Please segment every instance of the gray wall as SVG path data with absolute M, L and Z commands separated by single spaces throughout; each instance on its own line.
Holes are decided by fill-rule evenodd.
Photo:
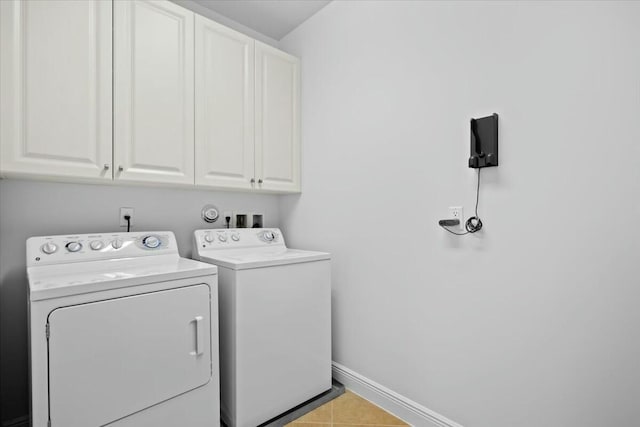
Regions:
M 640 426 L 640 281 L 638 273 L 640 253 L 640 153 L 640 2 L 473 2 L 334 1 L 281 41 L 280 47 L 302 58 L 303 194 L 283 197 L 281 212 L 288 244 L 333 252 L 334 359 L 349 368 L 467 427 Z M 466 166 L 469 149 L 469 118 L 500 113 L 501 167 L 483 170 L 479 211 L 486 228 L 474 236 L 455 237 L 438 228 L 436 220 L 446 217 L 449 206 L 464 206 L 466 215 L 473 211 L 476 174 Z
M 88 185 L 12 180 L 0 180 L 0 361 L 2 414 L 4 421 L 27 415 L 29 402 L 28 391 L 27 316 L 27 285 L 25 268 L 25 240 L 30 236 L 117 231 L 124 231 L 119 226 L 119 207 L 134 207 L 133 231 L 170 230 L 176 234 L 181 256 L 191 256 L 191 233 L 198 228 L 208 228 L 200 217 L 201 208 L 210 202 L 222 210 L 240 210 L 264 212 L 267 226 L 279 226 L 278 196 L 182 189 L 127 186 Z M 217 228 L 222 227 L 223 219 L 209 226 Z

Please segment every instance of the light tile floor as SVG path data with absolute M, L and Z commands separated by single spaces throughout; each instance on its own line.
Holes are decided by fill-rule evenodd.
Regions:
M 385 411 L 372 403 L 353 393 L 347 390 L 344 394 L 287 425 L 290 427 L 370 427 L 409 426 L 406 423 Z

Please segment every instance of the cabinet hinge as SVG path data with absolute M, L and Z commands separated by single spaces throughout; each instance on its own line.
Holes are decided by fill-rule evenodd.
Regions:
M 50 337 L 50 325 L 51 324 L 47 323 L 45 328 L 46 332 L 46 339 L 48 340 Z M 49 427 L 50 425 L 50 420 L 49 422 Z

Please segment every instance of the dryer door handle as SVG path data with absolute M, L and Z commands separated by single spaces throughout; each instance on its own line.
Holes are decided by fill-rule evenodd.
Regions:
M 195 319 L 196 336 L 195 351 L 195 356 L 201 356 L 204 352 L 204 343 L 205 345 L 204 333 L 203 316 L 196 316 Z

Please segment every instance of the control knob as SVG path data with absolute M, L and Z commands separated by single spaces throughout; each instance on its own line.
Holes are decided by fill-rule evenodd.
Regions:
M 69 241 L 66 245 L 66 249 L 70 252 L 77 252 L 81 250 L 82 248 L 82 244 L 78 242 L 74 241 L 70 242 Z
M 264 231 L 262 234 L 262 236 L 263 240 L 267 242 L 271 242 L 275 240 L 276 236 L 274 232 L 272 231 Z
M 122 239 L 116 238 L 111 242 L 111 246 L 115 249 L 119 249 L 123 246 L 123 242 Z
M 90 248 L 93 250 L 100 250 L 104 247 L 104 243 L 103 242 L 98 240 L 95 240 L 90 242 Z
M 41 251 L 46 254 L 52 254 L 56 252 L 58 248 L 55 244 L 51 242 L 47 242 L 41 246 Z
M 227 241 L 227 237 L 226 233 L 220 233 L 222 234 L 218 234 L 218 238 L 221 242 L 225 242 Z
M 143 238 L 142 242 L 145 247 L 152 249 L 158 248 L 161 244 L 161 240 L 157 237 L 152 235 L 151 236 L 147 236 Z
M 240 240 L 240 235 L 238 233 L 235 233 L 231 234 L 231 236 L 232 240 L 237 242 L 238 241 Z
M 209 243 L 212 243 L 215 239 L 214 235 L 212 233 L 208 233 L 204 235 L 204 240 Z

